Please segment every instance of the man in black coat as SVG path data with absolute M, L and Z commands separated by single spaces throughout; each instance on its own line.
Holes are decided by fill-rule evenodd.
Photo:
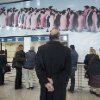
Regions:
M 53 29 L 50 34 L 50 41 L 44 45 L 40 46 L 38 49 L 36 56 L 36 72 L 37 76 L 39 79 L 40 84 L 41 88 L 40 95 L 40 100 L 66 100 L 66 88 L 69 78 L 69 77 L 71 73 L 71 53 L 69 48 L 64 46 L 61 42 L 60 44 L 59 37 L 60 33 L 59 32 L 57 29 Z
M 70 89 L 67 90 L 70 91 L 72 94 L 74 92 L 75 84 L 75 72 L 77 69 L 78 55 L 77 51 L 75 50 L 75 46 L 74 45 L 70 45 L 71 53 L 71 68 L 72 66 L 71 70 L 72 68 L 71 73 L 71 84 Z
M 4 53 L 4 50 L 1 50 L 0 53 L 0 85 L 4 85 L 4 67 L 5 67 L 7 63 L 7 59 Z

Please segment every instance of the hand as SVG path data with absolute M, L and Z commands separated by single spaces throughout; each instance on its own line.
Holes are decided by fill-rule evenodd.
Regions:
M 47 78 L 49 82 L 53 85 L 53 80 L 51 78 Z
M 48 83 L 44 86 L 47 88 L 48 92 L 53 92 L 54 90 L 54 86 L 50 83 Z

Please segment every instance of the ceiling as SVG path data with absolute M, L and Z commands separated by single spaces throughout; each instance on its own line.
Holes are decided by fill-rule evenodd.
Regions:
M 15 2 L 26 1 L 31 1 L 29 0 L 0 0 L 0 4 L 8 3 Z

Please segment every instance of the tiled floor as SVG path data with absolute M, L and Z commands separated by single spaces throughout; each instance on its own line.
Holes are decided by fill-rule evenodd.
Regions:
M 39 86 L 38 81 L 35 75 L 34 76 L 34 88 L 33 90 L 29 90 L 25 88 L 24 83 L 24 78 L 23 81 L 23 89 L 19 90 L 15 90 L 14 87 L 15 70 L 12 71 L 12 72 L 5 75 L 5 84 L 4 86 L 0 86 L 0 100 L 39 100 L 39 90 L 40 90 Z M 100 100 L 100 98 L 93 95 L 89 93 L 89 90 L 85 88 L 86 89 L 80 90 L 76 88 L 75 93 L 71 94 L 72 93 L 67 93 L 67 100 Z

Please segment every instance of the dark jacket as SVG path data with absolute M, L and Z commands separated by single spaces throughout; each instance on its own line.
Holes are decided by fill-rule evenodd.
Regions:
M 71 50 L 71 65 L 73 69 L 73 66 L 76 70 L 77 66 L 78 58 L 78 52 L 77 54 L 76 50 Z
M 25 56 L 26 60 L 24 66 L 25 69 L 33 69 L 35 66 L 35 59 L 36 53 L 32 50 L 28 50 L 30 51 L 26 53 Z
M 100 61 L 99 56 L 95 54 L 95 55 L 92 56 L 89 62 L 88 67 L 88 71 L 89 79 L 88 84 L 92 87 L 100 88 Z
M 85 56 L 84 63 L 84 64 L 88 66 L 89 64 L 90 59 L 91 59 L 94 54 L 88 54 Z
M 4 68 L 6 66 L 7 62 L 6 56 L 4 55 L 0 55 L 0 68 Z
M 5 55 L 0 54 L 0 73 L 3 73 L 4 71 L 4 67 L 6 67 L 7 61 L 7 59 Z
M 36 57 L 36 72 L 39 79 L 39 80 L 41 87 L 41 93 L 40 100 L 65 100 L 66 96 L 65 97 L 66 93 L 66 89 L 67 83 L 69 79 L 69 77 L 71 73 L 71 53 L 69 48 L 64 46 L 58 41 L 52 41 L 48 42 L 48 43 L 44 45 L 39 47 L 38 50 Z M 48 82 L 47 77 L 49 77 L 53 79 L 55 91 L 50 94 L 47 90 L 46 91 L 45 84 Z
M 99 75 L 100 75 L 100 60 L 98 55 L 93 55 L 91 59 L 90 63 L 88 67 L 89 72 L 90 76 Z
M 15 57 L 16 60 L 20 66 L 20 67 L 24 66 L 25 58 L 25 53 L 22 49 L 21 51 L 16 52 Z

